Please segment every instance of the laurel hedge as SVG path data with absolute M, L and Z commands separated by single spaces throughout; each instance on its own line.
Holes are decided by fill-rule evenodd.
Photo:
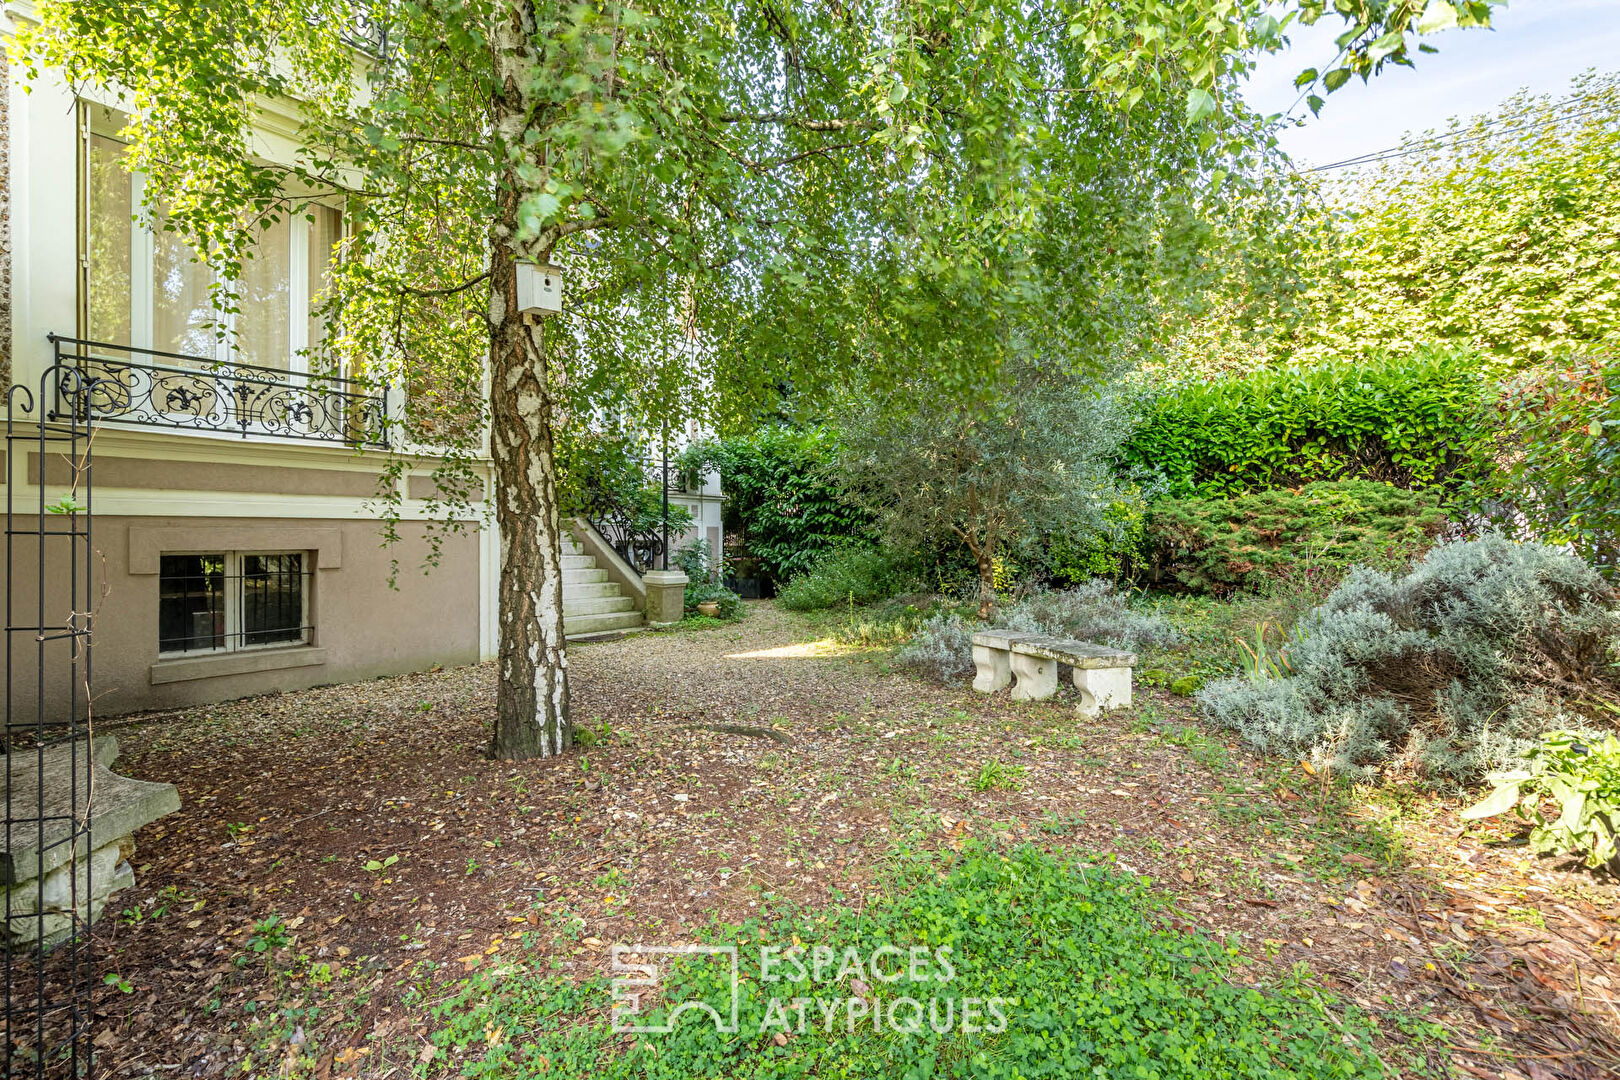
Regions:
M 1477 472 L 1483 460 L 1493 382 L 1487 360 L 1472 352 L 1434 348 L 1410 356 L 1327 363 L 1307 368 L 1264 369 L 1236 377 L 1174 384 L 1146 402 L 1143 419 L 1121 452 L 1126 467 L 1163 476 L 1173 497 L 1215 497 L 1273 488 L 1293 488 L 1309 482 L 1354 479 L 1381 481 L 1404 489 L 1453 484 Z

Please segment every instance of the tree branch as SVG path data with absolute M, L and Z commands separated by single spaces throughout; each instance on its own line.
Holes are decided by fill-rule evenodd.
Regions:
M 879 126 L 876 120 L 867 118 L 816 120 L 781 112 L 775 113 L 745 114 L 730 113 L 717 115 L 714 119 L 723 123 L 741 123 L 776 124 L 811 131 L 840 131 L 862 128 L 875 128 Z

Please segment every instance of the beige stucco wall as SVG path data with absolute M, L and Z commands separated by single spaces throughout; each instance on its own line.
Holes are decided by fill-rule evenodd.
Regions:
M 448 536 L 439 565 L 425 576 L 419 568 L 427 549 L 424 523 L 400 523 L 401 542 L 384 550 L 375 521 L 281 518 L 125 517 L 96 515 L 93 528 L 94 574 L 104 575 L 105 589 L 95 616 L 92 658 L 96 716 L 169 708 L 410 671 L 477 662 L 479 655 L 479 557 L 477 536 Z M 310 602 L 314 638 L 307 646 L 245 651 L 175 662 L 158 660 L 158 583 L 153 554 L 163 550 L 214 550 L 302 549 L 315 552 Z M 34 717 L 36 644 L 26 635 L 13 635 L 13 716 L 21 721 Z M 52 718 L 70 702 L 66 645 L 50 645 L 44 699 Z M 37 590 L 27 547 L 18 547 L 19 574 L 12 591 L 13 612 L 31 620 Z M 69 577 L 64 544 L 63 551 L 49 563 L 46 588 L 48 623 L 64 609 Z M 397 591 L 387 584 L 392 559 L 401 566 Z M 270 664 L 264 671 L 239 669 Z

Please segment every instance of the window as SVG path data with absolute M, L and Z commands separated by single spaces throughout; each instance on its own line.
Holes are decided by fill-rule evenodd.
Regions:
M 322 292 L 330 286 L 336 246 L 342 238 L 343 220 L 339 208 L 318 204 L 264 228 L 238 282 L 240 312 L 234 315 L 215 311 L 209 294 L 215 276 L 178 234 L 162 229 L 162 221 L 142 222 L 144 177 L 124 169 L 125 145 L 116 137 L 124 122 L 120 113 L 98 106 L 85 105 L 85 266 L 83 308 L 84 335 L 94 341 L 216 360 L 233 360 L 267 367 L 307 371 L 307 351 L 319 348 L 328 334 L 324 319 L 316 315 Z
M 308 555 L 304 552 L 228 552 L 196 554 L 163 554 L 159 563 L 159 653 L 167 655 L 219 652 L 308 643 L 311 629 L 309 622 Z

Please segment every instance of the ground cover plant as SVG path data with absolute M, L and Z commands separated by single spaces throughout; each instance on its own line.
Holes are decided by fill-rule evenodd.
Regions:
M 1589 868 L 1613 867 L 1620 853 L 1616 831 L 1620 821 L 1620 740 L 1613 733 L 1595 734 L 1559 730 L 1547 733 L 1526 755 L 1525 767 L 1492 776 L 1495 787 L 1489 796 L 1460 815 L 1472 821 L 1512 811 L 1535 825 L 1527 838 L 1532 851 L 1579 856 Z M 1556 804 L 1555 814 L 1543 813 L 1547 801 Z
M 1387 768 L 1436 781 L 1471 782 L 1515 756 L 1559 720 L 1616 701 L 1614 590 L 1589 564 L 1554 547 L 1490 537 L 1439 545 L 1404 574 L 1357 568 L 1280 643 L 1257 642 L 1252 672 L 1206 685 L 1197 696 L 1205 715 L 1268 754 L 1310 758 L 1317 767 L 1362 776 Z
M 590 1001 L 564 977 L 510 970 L 499 979 L 477 978 L 435 1009 L 447 1025 L 431 1037 L 473 1076 L 516 1076 L 533 1072 L 681 1080 L 697 1077 L 1054 1077 L 1129 1075 L 1175 1078 L 1286 1076 L 1303 1080 L 1387 1076 L 1377 1059 L 1372 1024 L 1303 977 L 1291 975 L 1272 987 L 1246 986 L 1230 980 L 1236 951 L 1200 931 L 1172 926 L 1164 897 L 1139 876 L 1115 869 L 1108 860 L 1070 861 L 1026 845 L 1009 852 L 971 841 L 958 853 L 903 856 L 866 906 L 790 912 L 705 932 L 702 941 L 738 947 L 742 971 L 738 1032 L 723 1035 L 706 1015 L 686 1016 L 670 1034 L 642 1034 L 626 1052 L 611 1048 L 600 1016 L 606 995 L 599 983 Z M 724 965 L 676 962 L 663 983 L 661 1008 L 648 1006 L 635 1022 L 658 1025 L 682 1002 L 704 1002 L 724 1015 L 730 1004 L 730 969 Z M 488 1031 L 505 1033 L 492 1046 Z

